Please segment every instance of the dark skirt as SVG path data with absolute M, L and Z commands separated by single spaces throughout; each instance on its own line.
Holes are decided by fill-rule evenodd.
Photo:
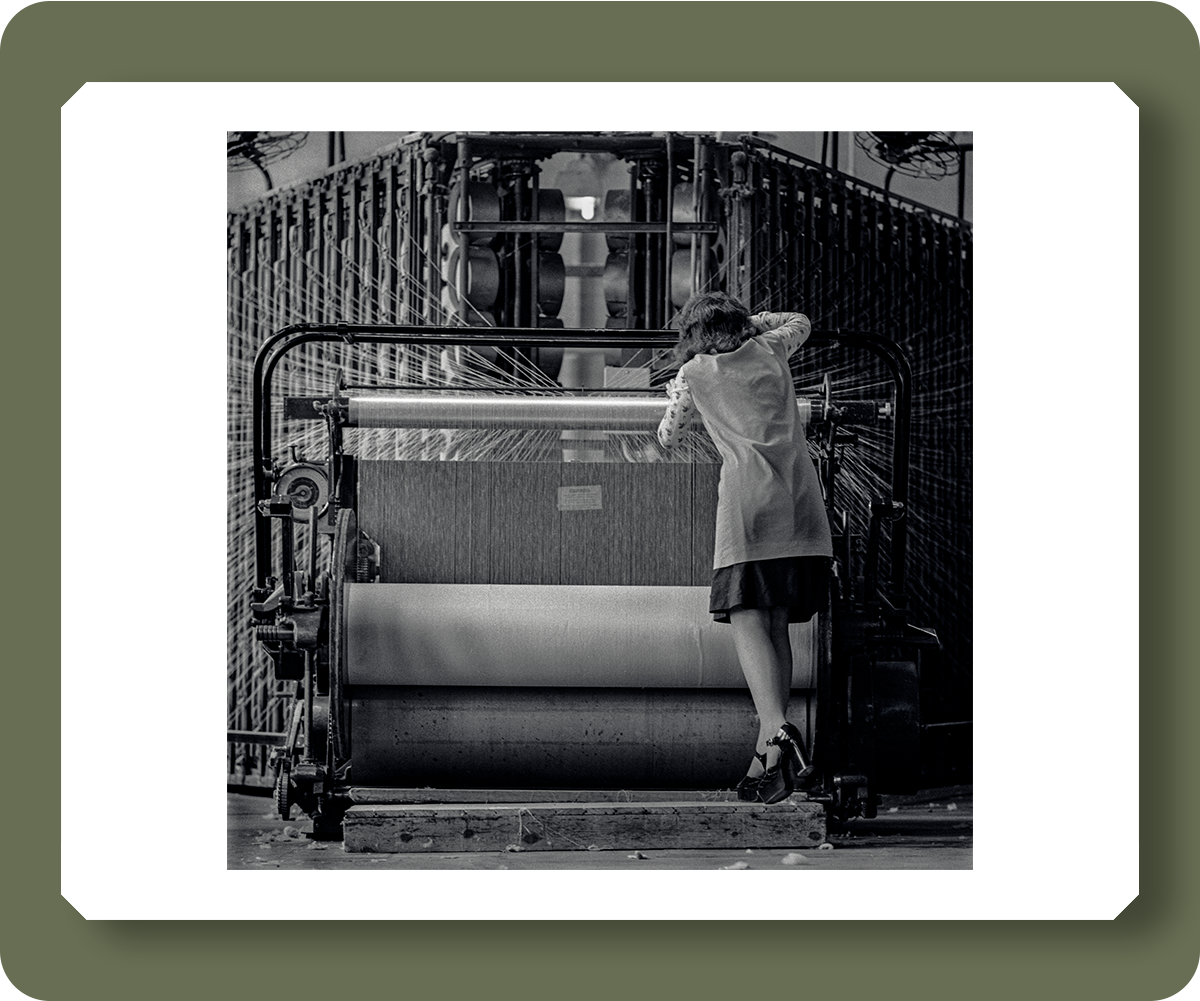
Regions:
M 801 556 L 740 563 L 717 569 L 713 574 L 710 602 L 710 610 L 716 622 L 729 623 L 729 611 L 745 608 L 785 607 L 789 609 L 789 622 L 804 622 L 826 607 L 830 587 L 831 559 L 824 556 Z

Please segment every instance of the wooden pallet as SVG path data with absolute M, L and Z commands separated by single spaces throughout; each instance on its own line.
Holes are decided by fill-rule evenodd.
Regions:
M 724 848 L 814 848 L 826 840 L 825 812 L 821 805 L 796 797 L 771 805 L 725 800 L 668 800 L 620 801 L 597 794 L 592 802 L 479 802 L 361 803 L 348 809 L 343 823 L 345 852 L 407 853 L 527 851 L 646 850 Z

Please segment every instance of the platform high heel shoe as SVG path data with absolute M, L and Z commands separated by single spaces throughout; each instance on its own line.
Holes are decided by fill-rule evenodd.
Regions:
M 798 730 L 790 722 L 784 722 L 775 737 L 769 739 L 766 744 L 778 746 L 780 750 L 780 758 L 777 764 L 765 772 L 759 786 L 759 798 L 765 803 L 771 804 L 786 799 L 795 789 L 802 789 L 810 784 L 815 774 L 815 769 L 805 750 L 803 739 Z
M 738 784 L 736 788 L 737 797 L 740 801 L 755 802 L 759 801 L 760 797 L 759 793 L 762 781 L 766 773 L 766 754 L 759 754 L 755 752 L 755 757 L 763 767 L 764 772 L 754 776 L 746 775 Z

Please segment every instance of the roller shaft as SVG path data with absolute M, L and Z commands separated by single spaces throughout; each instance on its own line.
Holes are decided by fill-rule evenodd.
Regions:
M 422 393 L 348 398 L 347 417 L 349 425 L 366 428 L 524 429 L 555 428 L 651 431 L 656 428 L 666 409 L 666 397 L 553 397 L 457 395 L 449 396 Z M 873 419 L 878 405 L 869 401 L 852 401 L 837 406 L 834 411 L 844 419 L 860 422 Z M 824 412 L 822 401 L 802 398 L 796 401 L 802 421 L 807 422 Z

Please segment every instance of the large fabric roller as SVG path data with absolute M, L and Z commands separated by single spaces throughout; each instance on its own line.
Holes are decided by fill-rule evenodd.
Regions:
M 354 784 L 413 788 L 694 789 L 729 789 L 745 772 L 758 728 L 749 692 L 726 689 L 687 689 L 353 686 L 350 696 Z M 795 692 L 788 713 L 797 725 L 811 733 L 816 700 L 811 692 Z
M 714 624 L 708 611 L 709 588 L 560 585 L 394 584 L 346 584 L 346 682 L 352 685 L 656 688 L 746 688 L 733 645 L 731 626 Z M 815 629 L 810 622 L 792 626 L 793 688 L 814 688 Z

